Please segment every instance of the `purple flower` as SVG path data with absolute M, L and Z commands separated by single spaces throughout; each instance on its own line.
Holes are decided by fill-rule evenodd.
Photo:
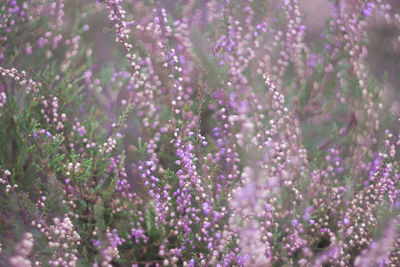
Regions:
M 97 247 L 101 246 L 100 245 L 100 241 L 95 239 L 92 240 L 94 246 Z
M 372 7 L 371 3 L 367 3 L 367 7 L 365 8 L 363 12 L 366 17 L 368 17 L 372 15 Z
M 207 215 L 205 216 L 209 215 L 210 211 L 210 208 L 208 203 L 206 202 L 202 204 L 203 211 L 204 215 Z

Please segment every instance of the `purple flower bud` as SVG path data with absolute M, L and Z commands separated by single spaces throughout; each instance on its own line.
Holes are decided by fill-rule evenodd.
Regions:
M 94 239 L 93 240 L 93 244 L 95 247 L 99 247 L 100 246 L 100 242 L 98 240 Z
M 206 202 L 202 204 L 203 211 L 204 215 L 207 215 L 205 216 L 209 215 L 210 209 L 209 204 Z

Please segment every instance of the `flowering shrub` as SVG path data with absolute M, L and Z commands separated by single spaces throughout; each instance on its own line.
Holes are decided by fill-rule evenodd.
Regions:
M 400 15 L 388 0 L 337 0 L 329 2 L 325 27 L 318 38 L 312 37 L 305 23 L 307 10 L 301 10 L 297 0 L 269 1 L 210 0 L 206 1 L 143 1 L 1 0 L 0 8 L 0 266 L 400 266 L 400 179 L 399 160 L 400 134 L 388 87 L 389 81 L 376 75 L 368 50 L 377 34 L 374 28 L 378 24 L 390 27 L 390 45 L 395 50 L 400 48 Z

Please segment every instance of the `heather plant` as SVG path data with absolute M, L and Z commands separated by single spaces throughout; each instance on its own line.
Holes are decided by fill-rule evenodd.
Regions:
M 386 30 L 386 42 L 394 54 L 400 52 L 400 8 L 395 0 L 331 0 L 326 5 L 327 17 L 322 31 L 311 34 L 305 22 L 309 13 L 298 0 L 270 1 L 197 0 L 179 1 L 114 0 L 92 1 L 68 0 L 3 0 L 0 6 L 0 266 L 400 266 L 400 253 L 399 112 L 395 109 L 398 80 L 390 74 L 381 76 L 375 70 L 379 67 L 372 57 L 383 52 L 373 50 L 380 26 Z

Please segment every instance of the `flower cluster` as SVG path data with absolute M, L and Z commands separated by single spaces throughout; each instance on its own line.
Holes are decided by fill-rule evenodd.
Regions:
M 322 30 L 310 24 L 306 15 L 311 7 L 298 0 L 241 1 L 225 0 L 190 1 L 66 0 L 3 0 L 0 5 L 0 246 L 0 266 L 358 266 L 400 266 L 400 170 L 399 157 L 400 143 L 399 96 L 395 89 L 400 80 L 391 68 L 381 62 L 390 61 L 384 54 L 397 59 L 400 51 L 400 7 L 395 0 L 327 0 L 324 20 L 312 21 L 326 26 Z
M 32 233 L 26 232 L 23 237 L 22 241 L 20 242 L 16 248 L 16 252 L 15 255 L 10 258 L 10 262 L 11 266 L 16 266 L 14 267 L 21 266 L 32 266 L 31 262 L 29 259 L 29 255 L 31 252 L 34 244 L 33 243 L 34 241 Z

